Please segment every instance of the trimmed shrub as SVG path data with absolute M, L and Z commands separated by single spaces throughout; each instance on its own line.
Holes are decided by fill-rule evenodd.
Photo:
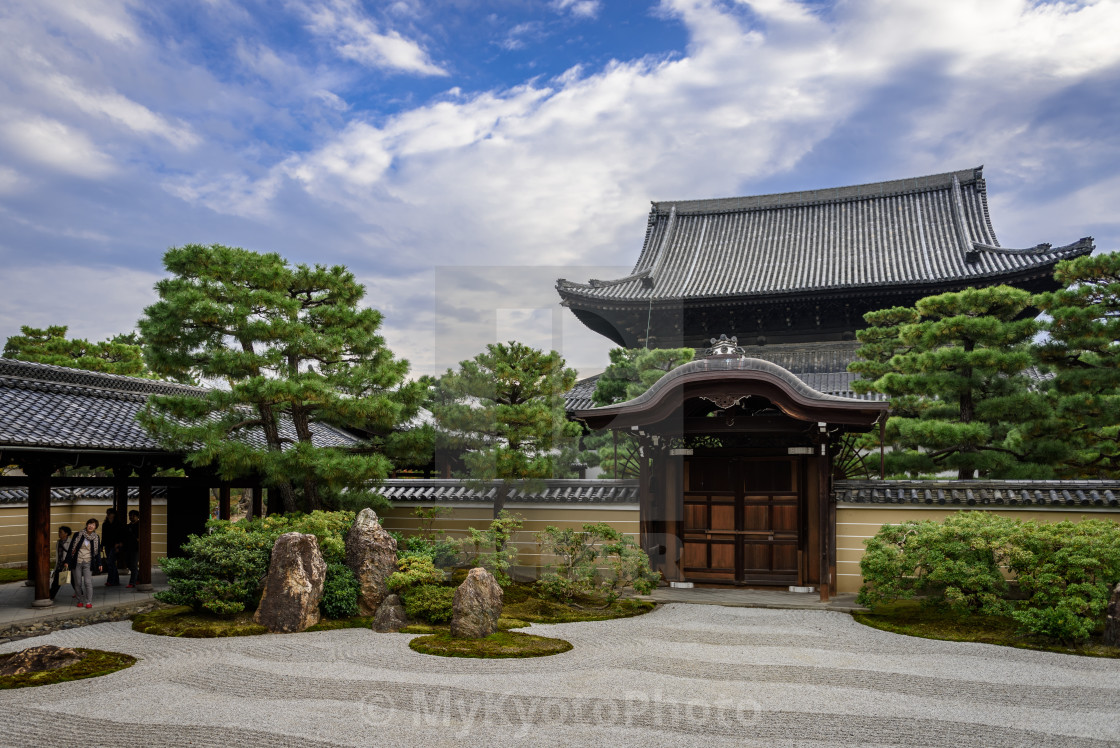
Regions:
M 323 596 L 320 602 L 320 610 L 323 616 L 329 619 L 338 619 L 347 618 L 357 615 L 359 610 L 358 601 L 360 586 L 352 570 L 344 564 L 332 563 L 328 566 L 324 582 Z
M 426 621 L 433 624 L 449 623 L 452 619 L 455 588 L 451 587 L 431 584 L 424 584 L 404 591 L 401 595 L 402 603 L 406 613 L 410 618 Z
M 443 573 L 436 567 L 428 556 L 419 555 L 417 556 L 408 556 L 398 559 L 398 571 L 391 575 L 387 581 L 387 585 L 390 590 L 399 593 L 417 586 L 438 584 L 443 581 Z
M 481 566 L 491 573 L 502 588 L 513 584 L 508 572 L 516 559 L 518 548 L 510 542 L 513 534 L 523 525 L 521 518 L 503 509 L 485 531 L 469 527 L 469 537 L 463 544 L 473 546 L 474 552 L 471 562 L 474 566 Z
M 442 569 L 448 568 L 456 564 L 461 554 L 461 546 L 459 542 L 442 536 L 432 538 L 416 535 L 405 538 L 399 545 L 398 557 L 422 556 L 429 558 L 435 567 Z
M 608 572 L 600 585 L 609 603 L 613 603 L 620 595 L 622 590 L 627 587 L 632 587 L 638 594 L 647 595 L 653 590 L 660 578 L 660 573 L 651 569 L 648 555 L 641 549 L 633 538 L 616 533 L 616 537 L 603 547 L 602 553 L 607 561 Z
M 1120 579 L 1120 524 L 1098 520 L 1084 520 L 1077 523 L 1067 521 L 1050 524 L 1024 523 L 1017 528 L 1013 538 L 1010 565 L 1018 580 L 1020 589 L 1028 598 L 1011 615 L 1027 632 L 1067 642 L 1085 640 L 1103 622 L 1112 589 Z
M 566 601 L 590 592 L 598 586 L 605 596 L 608 605 L 614 602 L 625 587 L 632 587 L 641 594 L 648 594 L 661 575 L 651 570 L 648 556 L 631 537 L 623 535 L 606 523 L 587 523 L 579 530 L 569 528 L 561 530 L 550 525 L 537 534 L 543 552 L 558 557 L 559 562 L 551 566 L 536 583 L 543 594 L 559 601 Z M 600 562 L 605 562 L 605 568 L 599 568 Z
M 1009 586 L 1000 567 L 1006 563 L 1011 532 L 1016 523 L 1012 520 L 982 512 L 962 512 L 950 516 L 943 523 L 931 520 L 883 526 L 875 536 L 865 541 L 867 549 L 861 562 L 864 584 L 857 598 L 858 603 L 872 607 L 893 600 L 925 595 L 932 602 L 944 604 L 958 613 L 1004 614 L 1009 610 L 1006 598 Z

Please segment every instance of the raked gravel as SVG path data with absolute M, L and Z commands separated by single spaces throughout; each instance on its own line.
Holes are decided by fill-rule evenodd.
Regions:
M 133 667 L 101 678 L 4 692 L 0 700 L 0 745 L 23 746 L 270 746 L 369 745 L 714 746 L 877 745 L 922 746 L 1120 746 L 1120 661 L 906 637 L 862 627 L 844 613 L 668 604 L 645 616 L 624 620 L 531 627 L 535 633 L 568 639 L 575 648 L 557 656 L 519 660 L 471 660 L 420 655 L 407 647 L 410 636 L 357 630 L 220 639 L 179 639 L 134 633 L 127 622 L 101 624 L 38 636 L 33 642 L 123 651 L 141 658 Z M 0 653 L 28 647 L 27 640 L 0 644 Z

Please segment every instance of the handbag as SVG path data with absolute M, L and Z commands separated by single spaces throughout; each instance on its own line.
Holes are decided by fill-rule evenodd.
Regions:
M 58 584 L 62 585 L 70 583 L 71 579 L 71 571 L 68 569 L 59 572 L 58 577 Z

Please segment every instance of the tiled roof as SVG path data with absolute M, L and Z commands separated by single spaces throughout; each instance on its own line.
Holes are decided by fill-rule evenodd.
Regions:
M 136 414 L 142 409 L 150 394 L 205 394 L 205 389 L 149 380 L 5 359 L 0 359 L 0 446 L 38 447 L 46 449 L 84 449 L 140 451 L 162 451 L 161 446 L 136 422 Z M 313 426 L 313 440 L 320 446 L 348 446 L 357 442 L 356 438 L 338 429 L 317 424 Z M 289 421 L 281 421 L 281 432 L 285 436 L 294 440 L 296 434 Z M 247 431 L 249 442 L 264 445 L 263 433 Z
M 507 498 L 507 502 L 570 504 L 628 504 L 638 502 L 638 486 L 635 480 L 551 479 L 532 483 L 527 491 L 515 485 Z M 384 482 L 377 491 L 391 501 L 447 503 L 492 502 L 500 483 L 495 482 L 488 488 L 481 490 L 471 488 L 467 481 L 455 479 L 392 479 Z
M 645 301 L 754 296 L 761 297 L 837 289 L 959 282 L 990 283 L 1004 277 L 1047 268 L 1062 259 L 1090 253 L 1094 247 L 1090 237 L 1057 249 L 1045 244 L 1019 251 L 1000 247 L 989 218 L 982 167 L 930 176 L 847 187 L 738 198 L 653 203 L 643 249 L 631 275 L 617 280 L 576 283 L 561 279 L 556 287 L 567 303 Z
M 570 413 L 576 410 L 580 410 L 595 407 L 595 403 L 592 400 L 592 396 L 597 386 L 600 375 L 596 375 L 579 380 L 568 392 L 564 393 L 565 401 L 565 410 Z
M 114 489 L 110 487 L 99 487 L 80 486 L 76 487 L 52 487 L 51 492 L 51 503 L 57 503 L 85 499 L 103 500 L 107 502 L 112 502 L 114 497 Z M 24 503 L 28 501 L 28 489 L 23 486 L 13 488 L 0 488 L 0 504 Z M 152 496 L 161 498 L 166 496 L 166 486 L 152 485 Z M 129 486 L 128 493 L 130 501 L 139 499 L 139 488 L 135 486 Z
M 838 503 L 877 505 L 1016 506 L 1064 508 L 1120 507 L 1120 482 L 1114 481 L 953 480 L 929 481 L 887 480 L 841 480 L 834 483 L 833 496 Z
M 859 379 L 859 375 L 847 372 L 847 365 L 858 359 L 856 352 L 861 344 L 857 341 L 778 344 L 762 346 L 742 346 L 746 356 L 767 360 L 788 370 L 813 389 L 826 394 L 850 399 L 881 400 L 887 399 L 878 393 L 858 394 L 851 389 L 851 382 Z

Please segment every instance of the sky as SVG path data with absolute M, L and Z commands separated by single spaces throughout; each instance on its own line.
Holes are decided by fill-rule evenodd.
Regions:
M 217 243 L 279 253 L 295 263 L 344 264 L 368 287 L 367 303 L 383 312 L 388 346 L 411 362 L 413 374 L 437 373 L 499 339 L 557 348 L 584 376 L 603 369 L 611 343 L 584 329 L 559 303 L 554 280 L 619 277 L 629 272 L 641 248 L 650 201 L 762 194 L 911 177 L 984 165 L 993 224 L 1003 246 L 1062 245 L 1091 234 L 1103 251 L 1120 250 L 1120 2 L 1026 2 L 1022 0 L 660 0 L 460 0 L 373 2 L 354 0 L 6 0 L 0 14 L 0 340 L 28 325 L 66 324 L 73 335 L 98 340 L 133 329 L 164 273 L 160 257 L 172 245 Z

